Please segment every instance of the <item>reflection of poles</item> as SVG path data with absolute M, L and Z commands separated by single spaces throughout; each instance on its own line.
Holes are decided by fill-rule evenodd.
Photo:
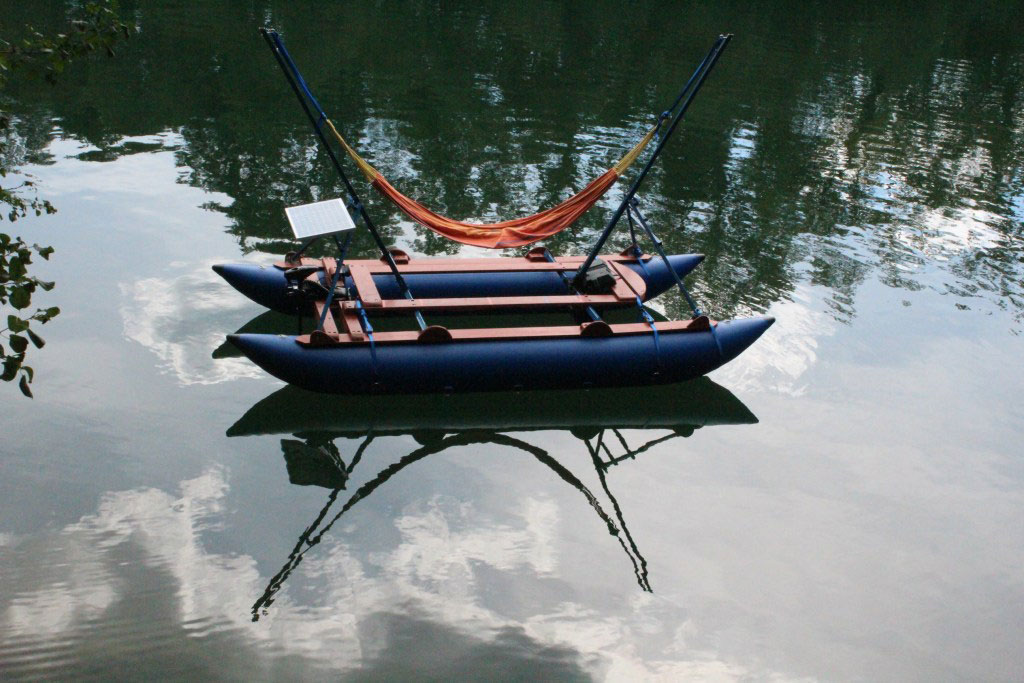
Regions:
M 589 439 L 583 440 L 590 454 L 603 489 L 606 495 L 611 502 L 625 538 L 628 543 L 628 549 L 622 538 L 618 539 L 634 565 L 634 573 L 642 589 L 648 592 L 652 592 L 648 576 L 647 562 L 639 550 L 625 522 L 619 503 L 608 487 L 606 472 L 607 466 L 600 457 L 600 452 L 602 448 L 611 458 L 611 454 L 604 442 L 604 429 L 597 435 L 597 443 L 592 445 Z M 626 449 L 628 457 L 634 457 L 635 453 L 629 451 L 624 439 L 617 429 L 612 429 Z M 663 441 L 672 436 L 670 435 L 656 441 Z
M 619 429 L 611 428 L 612 433 L 617 437 L 625 452 L 622 456 L 614 457 L 604 440 L 605 429 L 600 431 L 593 445 L 588 437 L 583 440 L 590 454 L 603 489 L 612 504 L 624 536 L 629 545 L 629 549 L 620 537 L 620 543 L 633 562 L 635 574 L 638 582 L 645 591 L 652 592 L 648 577 L 647 562 L 639 550 L 629 530 L 622 513 L 620 505 L 608 486 L 606 473 L 608 468 L 621 462 L 626 459 L 634 459 L 636 455 L 644 452 L 652 447 L 683 434 L 673 433 L 649 441 L 635 449 L 631 449 Z M 609 461 L 604 461 L 601 457 L 601 451 L 607 454 Z
M 319 536 L 315 542 L 309 542 L 310 537 L 317 529 L 331 508 L 351 473 L 360 460 L 366 449 L 374 439 L 372 432 L 365 438 L 356 451 L 350 464 L 346 467 L 338 454 L 339 469 L 344 476 L 341 486 L 332 490 L 325 505 L 310 525 L 303 531 L 288 557 L 285 567 L 290 567 L 288 573 L 301 562 L 301 557 L 305 551 L 302 546 L 306 544 L 307 548 L 319 541 Z M 271 581 L 271 585 L 283 582 L 287 575 L 282 576 L 283 568 Z M 259 600 L 253 608 L 253 621 L 257 621 L 259 617 L 257 609 L 260 604 Z M 273 599 L 266 601 L 267 606 L 271 603 Z M 263 598 L 269 597 L 266 591 Z
M 404 468 L 424 458 L 452 447 L 487 443 L 517 448 L 530 454 L 583 494 L 589 504 L 605 524 L 610 534 L 616 537 L 633 564 L 638 583 L 644 591 L 650 591 L 645 561 L 627 531 L 625 535 L 629 540 L 629 546 L 621 539 L 619 526 L 604 510 L 599 501 L 580 479 L 542 449 L 518 439 L 496 432 L 476 430 L 463 432 L 420 447 L 384 469 L 354 492 L 329 522 L 317 531 L 329 510 L 334 504 L 341 489 L 332 490 L 325 505 L 316 518 L 302 534 L 283 566 L 271 580 L 262 595 L 252 606 L 252 620 L 256 621 L 274 601 L 276 595 L 290 575 L 301 563 L 306 552 L 319 543 L 330 529 L 345 513 Z M 346 471 L 351 472 L 369 443 L 371 435 L 360 447 Z M 624 528 L 622 515 L 613 497 L 608 493 L 613 502 L 620 525 Z M 598 471 L 607 494 L 608 490 L 599 466 Z
M 647 442 L 635 449 L 631 449 L 618 429 L 610 428 L 624 448 L 624 454 L 619 456 L 613 456 L 607 445 L 603 441 L 603 429 L 595 447 L 591 447 L 588 439 L 583 439 L 595 460 L 595 464 L 599 470 L 606 471 L 610 467 L 628 459 L 635 459 L 636 455 L 640 454 L 661 443 L 680 436 L 688 436 L 692 433 L 692 429 L 685 433 L 674 432 Z M 605 462 L 597 454 L 602 450 L 607 454 L 609 459 Z

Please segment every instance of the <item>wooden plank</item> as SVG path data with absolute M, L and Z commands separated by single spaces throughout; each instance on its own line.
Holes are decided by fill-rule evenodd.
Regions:
M 465 273 L 488 272 L 543 272 L 576 270 L 585 260 L 584 256 L 556 257 L 555 262 L 529 260 L 523 257 L 479 258 L 433 258 L 413 259 L 397 266 L 401 274 L 431 274 L 452 272 Z M 637 280 L 643 282 L 641 278 L 627 268 L 614 268 L 615 264 L 636 263 L 635 257 L 612 254 L 606 254 L 600 256 L 635 289 Z M 368 273 L 378 275 L 391 273 L 389 266 L 379 260 L 358 259 L 345 262 L 352 270 L 363 269 Z M 334 258 L 316 259 L 303 257 L 300 265 L 316 265 L 324 268 L 328 275 L 332 274 L 335 262 Z M 274 265 L 282 270 L 296 265 L 279 262 Z M 644 255 L 641 260 L 647 261 L 651 257 Z
M 618 275 L 616 271 L 612 268 L 611 272 L 615 281 L 611 295 L 616 297 L 621 302 L 633 302 L 636 295 L 625 279 Z
M 646 283 L 642 277 L 620 262 L 612 261 L 608 261 L 609 266 L 613 272 L 620 280 L 632 292 L 632 296 L 639 297 L 644 300 L 646 292 Z
M 324 320 L 323 332 L 333 335 L 339 333 L 333 314 L 328 314 Z M 317 317 L 318 321 L 321 315 L 322 316 L 324 308 L 324 302 L 318 301 L 314 303 Z
M 576 270 L 583 262 L 582 258 L 576 261 L 560 260 L 553 262 L 535 262 L 512 258 L 508 259 L 479 259 L 445 260 L 449 262 L 431 262 L 415 261 L 399 266 L 399 271 L 403 274 L 430 274 L 456 272 L 461 273 L 490 272 L 510 272 L 567 271 Z M 390 273 L 390 269 L 384 264 L 374 263 L 365 267 L 373 274 L 383 274 Z
M 542 327 L 459 329 L 449 330 L 454 341 L 521 340 L 547 338 L 565 338 L 580 337 L 582 332 L 581 326 L 550 326 Z M 658 333 L 695 332 L 704 331 L 708 328 L 706 320 L 694 320 L 657 322 Z M 420 331 L 398 331 L 396 332 L 374 332 L 374 341 L 378 344 L 417 342 Z M 610 325 L 613 335 L 651 335 L 651 326 L 646 323 L 625 323 Z M 362 340 L 355 339 L 347 334 L 338 334 L 337 339 L 339 345 L 366 343 L 365 336 Z M 298 342 L 304 345 L 310 345 L 309 334 L 297 337 Z M 717 325 L 717 321 L 711 321 L 710 325 Z
M 553 308 L 571 306 L 619 306 L 635 301 L 635 295 L 624 286 L 625 296 L 621 298 L 617 294 L 595 295 L 564 295 L 452 298 L 420 299 L 390 299 L 380 300 L 373 310 L 388 312 L 396 312 L 418 310 L 436 310 L 459 311 L 506 309 L 510 308 L 523 309 Z M 344 300 L 341 304 L 343 310 L 356 308 L 356 302 Z
M 402 274 L 433 274 L 442 273 L 513 272 L 561 271 L 574 270 L 578 265 L 562 263 L 538 262 L 531 262 L 515 259 L 493 259 L 489 260 L 465 259 L 464 262 L 435 263 L 413 262 L 400 266 L 399 269 Z M 387 266 L 382 264 L 374 264 L 366 267 L 372 274 L 383 274 L 392 272 Z
M 523 258 L 433 258 L 413 260 L 398 267 L 401 273 L 475 272 L 555 271 L 577 269 L 585 260 L 584 256 L 556 257 L 556 262 L 534 261 Z M 366 261 L 365 266 L 373 273 L 377 274 L 390 272 L 386 265 L 377 261 Z M 624 257 L 620 255 L 602 255 L 601 258 L 610 262 L 632 262 L 636 260 L 631 257 Z M 363 262 L 350 262 L 362 265 Z
M 457 271 L 481 272 L 497 270 L 553 270 L 578 268 L 585 260 L 586 256 L 562 256 L 556 258 L 555 263 L 529 260 L 524 257 L 467 258 L 447 257 L 431 257 L 412 259 L 407 263 L 398 264 L 400 272 L 416 272 L 407 269 L 411 267 L 432 269 L 438 266 Z M 388 265 L 377 259 L 351 259 L 346 264 L 366 267 L 375 273 L 391 272 Z M 636 262 L 636 258 L 630 255 L 626 256 L 619 254 L 603 254 L 599 257 L 608 262 L 616 262 L 625 263 Z M 315 265 L 322 266 L 322 258 L 302 257 L 300 265 Z M 288 264 L 282 261 L 273 265 L 283 269 L 294 267 L 299 264 Z M 651 257 L 645 254 L 640 260 L 648 261 Z M 335 262 L 332 257 L 328 261 Z
M 350 338 L 356 341 L 362 341 L 364 336 L 363 330 L 357 312 L 352 308 L 343 308 L 341 312 L 341 317 L 344 329 Z
M 381 306 L 382 300 L 371 275 L 370 269 L 366 266 L 349 263 L 350 274 L 357 290 L 359 298 L 365 307 L 371 308 Z M 383 267 L 387 270 L 387 266 Z

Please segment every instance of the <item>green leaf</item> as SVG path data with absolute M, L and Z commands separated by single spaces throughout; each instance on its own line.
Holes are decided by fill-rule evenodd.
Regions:
M 17 353 L 21 354 L 27 349 L 28 343 L 28 339 L 23 336 L 15 334 L 9 338 L 9 343 L 12 349 Z
M 9 298 L 10 304 L 16 309 L 24 309 L 31 303 L 31 294 L 24 286 L 17 286 L 12 289 Z
M 3 370 L 0 374 L 0 380 L 7 381 L 13 380 L 16 375 L 18 370 L 21 366 L 21 357 L 9 356 L 3 361 Z
M 20 254 L 11 257 L 9 261 L 9 276 L 13 279 L 19 279 L 25 276 L 27 271 L 23 260 Z
M 45 340 L 43 339 L 33 331 L 26 327 L 25 331 L 29 338 L 32 342 L 36 348 L 43 348 L 45 345 Z
M 29 328 L 29 323 L 12 314 L 13 315 L 8 315 L 8 320 L 7 325 L 9 330 L 14 333 L 23 332 Z
M 45 310 L 40 309 L 30 318 L 44 324 L 60 313 L 60 309 L 56 307 L 52 307 Z
M 39 245 L 34 245 L 38 253 L 44 260 L 48 260 L 50 255 L 55 251 L 53 246 L 40 247 Z
M 27 374 L 22 374 L 19 384 L 19 388 L 24 395 L 29 398 L 33 398 L 33 395 L 29 387 L 29 380 Z

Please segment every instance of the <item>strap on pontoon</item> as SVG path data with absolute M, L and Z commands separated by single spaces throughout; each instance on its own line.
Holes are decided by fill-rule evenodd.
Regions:
M 656 359 L 659 370 L 662 366 L 659 333 L 654 320 L 643 306 L 642 300 L 638 296 L 636 299 L 640 319 L 648 324 L 652 330 Z
M 373 328 L 369 320 L 361 301 L 356 299 L 355 305 L 361 324 L 369 342 L 372 363 L 375 376 L 378 372 L 378 364 L 374 339 Z
M 694 320 L 704 315 L 684 285 L 681 278 L 672 266 L 660 240 L 653 231 L 645 217 L 640 210 L 638 201 L 633 197 L 627 210 L 631 223 L 634 215 L 637 222 L 641 225 L 653 244 L 656 251 L 662 259 L 668 269 L 672 274 L 681 293 L 691 308 Z M 724 354 L 714 324 L 710 324 L 710 331 L 720 356 Z

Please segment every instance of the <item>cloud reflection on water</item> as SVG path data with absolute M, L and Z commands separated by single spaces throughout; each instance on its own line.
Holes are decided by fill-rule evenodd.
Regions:
M 10 551 L 19 556 L 13 570 L 5 573 L 9 600 L 0 614 L 8 662 L 11 650 L 29 643 L 59 647 L 108 631 L 121 601 L 143 598 L 136 609 L 148 610 L 151 623 L 165 623 L 169 615 L 151 612 L 169 608 L 186 638 L 228 634 L 257 659 L 267 654 L 300 656 L 312 666 L 357 670 L 410 664 L 409 653 L 397 657 L 395 638 L 410 630 L 464 643 L 462 647 L 490 649 L 521 669 L 538 664 L 585 678 L 584 671 L 613 677 L 723 675 L 751 673 L 736 665 L 692 655 L 685 647 L 684 630 L 666 627 L 688 623 L 680 609 L 651 597 L 639 596 L 613 613 L 599 613 L 569 596 L 522 621 L 489 604 L 479 577 L 482 567 L 531 580 L 558 581 L 555 531 L 560 519 L 560 502 L 542 497 L 522 499 L 518 512 L 497 525 L 483 521 L 472 503 L 438 495 L 409 504 L 395 517 L 396 541 L 388 547 L 370 552 L 334 539 L 298 569 L 311 587 L 283 594 L 268 618 L 253 622 L 248 607 L 265 580 L 251 555 L 212 552 L 206 536 L 221 520 L 229 487 L 225 470 L 213 467 L 194 479 L 182 481 L 177 495 L 153 488 L 118 491 L 105 494 L 96 512 L 54 533 L 15 545 Z M 167 593 L 154 600 L 125 590 L 133 572 L 120 558 L 139 553 L 146 574 L 170 576 Z M 647 661 L 641 644 L 657 634 L 668 634 L 663 654 Z
M 745 351 L 741 362 L 727 364 L 713 373 L 714 378 L 739 392 L 768 391 L 794 396 L 801 396 L 808 389 L 804 377 L 818 361 L 818 348 L 821 339 L 834 335 L 838 322 L 826 312 L 827 308 L 821 301 L 828 294 L 820 288 L 802 285 L 795 291 L 791 300 L 776 302 L 767 312 L 776 318 L 777 323 L 755 344 Z
M 212 358 L 211 353 L 224 343 L 225 321 L 232 317 L 243 318 L 252 310 L 252 305 L 241 298 L 211 271 L 214 259 L 196 266 L 190 266 L 177 277 L 151 277 L 120 285 L 125 301 L 121 308 L 125 337 L 146 347 L 159 358 L 162 369 L 174 375 L 181 385 L 218 383 L 246 377 L 255 378 L 265 374 L 244 358 L 232 357 Z

